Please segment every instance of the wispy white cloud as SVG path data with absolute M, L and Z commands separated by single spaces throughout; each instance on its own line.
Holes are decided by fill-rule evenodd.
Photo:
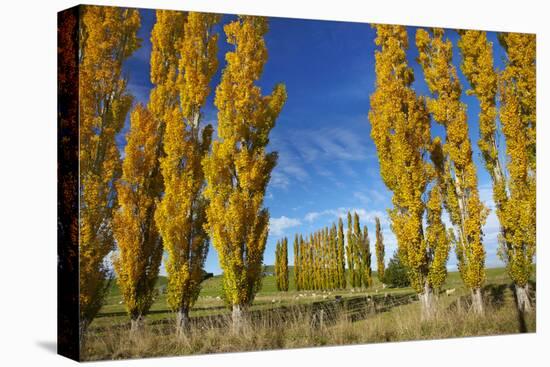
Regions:
M 282 188 L 288 188 L 292 181 L 305 182 L 310 179 L 310 172 L 326 177 L 337 177 L 343 174 L 350 177 L 355 177 L 359 175 L 349 163 L 365 160 L 370 157 L 367 148 L 368 144 L 366 135 L 356 134 L 351 130 L 340 127 L 331 128 L 294 130 L 284 135 L 273 134 L 270 146 L 279 153 L 279 161 L 272 175 L 272 186 Z
M 332 161 L 358 161 L 366 159 L 368 155 L 365 142 L 362 137 L 352 131 L 339 127 L 337 128 L 326 128 L 315 130 L 300 130 L 296 131 L 289 137 L 293 142 L 298 152 L 305 162 L 311 162 L 329 158 Z
M 275 169 L 272 174 L 270 182 L 274 187 L 286 189 L 290 184 L 290 178 L 280 170 Z
M 361 222 L 364 224 L 375 224 L 375 218 L 378 217 L 382 225 L 389 226 L 389 222 L 386 213 L 378 210 L 366 210 L 362 208 L 350 208 L 340 207 L 340 208 L 309 212 L 304 216 L 304 220 L 311 223 L 318 219 L 322 217 L 328 217 L 329 221 L 331 219 L 346 218 L 348 212 L 357 213 Z
M 282 216 L 278 218 L 270 218 L 269 228 L 270 234 L 274 236 L 280 236 L 284 235 L 286 230 L 293 227 L 300 226 L 301 222 L 298 218 L 289 218 L 285 216 Z
M 314 221 L 321 216 L 327 214 L 327 211 L 322 211 L 324 212 L 309 212 L 305 215 L 304 219 L 310 223 Z
M 358 200 L 360 203 L 365 204 L 369 204 L 383 202 L 386 200 L 386 195 L 382 192 L 378 190 L 372 189 L 364 191 L 357 191 L 353 192 L 353 194 L 354 198 Z
M 371 200 L 365 193 L 361 192 L 354 192 L 353 195 L 356 199 L 360 201 L 361 203 L 366 204 L 370 203 Z
M 278 161 L 276 166 L 272 173 L 271 183 L 274 187 L 286 189 L 291 183 L 291 179 L 301 182 L 305 181 L 309 178 L 309 174 L 299 156 L 294 153 L 293 148 L 288 142 L 279 139 L 275 136 L 273 145 L 274 149 L 278 152 Z

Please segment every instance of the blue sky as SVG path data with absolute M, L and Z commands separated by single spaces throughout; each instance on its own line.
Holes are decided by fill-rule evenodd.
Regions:
M 362 223 L 368 226 L 372 248 L 374 244 L 374 217 L 380 216 L 385 240 L 387 262 L 398 245 L 390 229 L 386 210 L 391 207 L 391 195 L 381 180 L 374 144 L 370 137 L 370 127 L 367 116 L 370 107 L 369 98 L 375 87 L 374 63 L 375 33 L 369 24 L 277 18 L 270 18 L 266 40 L 269 57 L 259 84 L 266 95 L 279 81 L 286 84 L 288 99 L 272 131 L 268 148 L 279 152 L 279 159 L 266 193 L 265 204 L 271 214 L 270 233 L 264 258 L 264 264 L 273 264 L 276 241 L 286 235 L 292 241 L 295 233 L 306 234 L 331 224 L 350 210 L 357 211 Z M 143 46 L 127 60 L 124 70 L 129 80 L 128 88 L 138 102 L 147 103 L 151 84 L 149 79 L 150 33 L 155 21 L 154 10 L 141 10 L 142 24 L 139 35 L 143 40 Z M 477 164 L 481 199 L 492 209 L 490 178 L 483 166 L 477 145 L 478 135 L 477 117 L 479 106 L 476 98 L 465 94 L 468 85 L 462 73 L 458 70 L 464 89 L 462 99 L 468 106 L 469 132 L 474 147 L 474 158 Z M 496 253 L 498 222 L 492 211 L 484 228 L 487 257 L 486 264 L 490 267 L 502 265 Z M 410 47 L 407 56 L 415 74 L 414 88 L 420 94 L 429 95 L 420 66 L 416 62 L 417 53 L 414 43 L 415 27 L 408 27 Z M 221 26 L 216 26 L 219 33 L 219 70 L 212 82 L 212 92 L 218 83 L 225 63 L 224 54 L 229 50 Z M 487 33 L 493 43 L 496 67 L 503 68 L 504 52 L 498 43 L 496 33 Z M 216 124 L 216 111 L 211 93 L 204 111 L 203 124 L 209 123 Z M 211 245 L 206 264 L 207 271 L 220 273 L 216 252 Z M 454 65 L 460 65 L 460 55 L 456 46 L 457 32 L 450 30 L 445 33 L 454 42 Z M 117 144 L 123 149 L 129 121 L 117 138 Z M 444 129 L 433 123 L 432 134 L 444 136 Z M 456 269 L 456 259 L 453 252 L 448 263 L 449 269 Z M 231 21 L 235 16 L 223 16 L 222 24 Z M 289 250 L 290 264 L 294 257 Z

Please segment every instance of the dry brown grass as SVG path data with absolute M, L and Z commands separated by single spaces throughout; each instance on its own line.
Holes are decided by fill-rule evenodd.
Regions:
M 412 340 L 432 339 L 517 333 L 521 330 L 535 332 L 536 314 L 524 315 L 523 321 L 520 319 L 510 291 L 506 290 L 505 296 L 498 298 L 498 302 L 488 296 L 490 304 L 486 305 L 486 312 L 482 317 L 469 312 L 465 297 L 457 304 L 458 297 L 439 297 L 436 316 L 430 321 L 419 322 L 420 306 L 418 302 L 393 307 L 387 311 L 377 312 L 373 309 L 366 311 L 359 320 L 353 321 L 346 312 L 337 312 L 334 318 L 325 317 L 321 323 L 318 313 L 313 314 L 303 309 L 296 309 L 284 314 L 275 312 L 250 322 L 237 334 L 230 332 L 230 316 L 223 319 L 222 325 L 207 324 L 194 328 L 191 336 L 184 339 L 175 338 L 174 325 L 148 325 L 139 337 L 129 338 L 129 328 L 110 329 L 94 334 L 88 335 L 83 347 L 83 359 L 88 360 L 115 359 L 230 352 L 335 345 L 343 345 Z

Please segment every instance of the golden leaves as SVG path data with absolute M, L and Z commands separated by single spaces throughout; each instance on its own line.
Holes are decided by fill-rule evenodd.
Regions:
M 212 32 L 213 25 L 219 21 L 219 16 L 192 12 L 187 14 L 169 11 L 157 11 L 157 20 L 152 33 L 151 78 L 156 85 L 151 94 L 151 109 L 165 130 L 163 145 L 164 156 L 159 160 L 165 187 L 164 195 L 156 211 L 155 218 L 163 239 L 168 256 L 166 268 L 168 275 L 168 303 L 173 310 L 189 309 L 197 299 L 203 275 L 202 271 L 208 248 L 208 237 L 204 229 L 207 201 L 203 195 L 205 185 L 203 168 L 201 163 L 210 148 L 212 129 L 210 125 L 200 129 L 201 110 L 209 93 L 209 83 L 217 67 L 217 35 Z
M 472 88 L 469 92 L 476 95 L 480 103 L 479 125 L 480 129 L 480 139 L 478 143 L 484 159 L 486 167 L 493 181 L 493 197 L 501 228 L 500 240 L 504 259 L 508 265 L 509 274 L 516 284 L 524 287 L 533 271 L 532 261 L 535 252 L 536 222 L 536 185 L 535 181 L 536 171 L 535 155 L 536 145 L 536 73 L 535 69 L 536 55 L 536 43 L 534 35 L 508 33 L 499 35 L 499 40 L 508 55 L 506 68 L 498 74 L 494 69 L 492 45 L 488 40 L 485 32 L 477 31 L 461 31 L 459 45 L 463 58 L 462 69 Z M 496 104 L 498 95 L 502 103 L 499 112 L 503 135 L 506 140 L 506 154 L 508 158 L 506 166 L 500 159 L 497 144 Z M 487 213 L 482 211 L 482 218 Z M 472 203 L 475 207 L 479 203 Z
M 506 139 L 506 152 L 509 157 L 507 167 L 509 178 L 507 182 L 507 190 L 500 194 L 505 198 L 497 214 L 502 225 L 503 238 L 505 242 L 504 257 L 508 264 L 509 273 L 515 283 L 522 287 L 526 285 L 533 272 L 533 259 L 536 247 L 536 84 L 536 39 L 534 35 L 526 34 L 507 33 L 500 35 L 499 39 L 508 56 L 506 67 L 499 76 L 499 87 L 501 103 L 500 118 L 503 133 Z
M 289 287 L 288 268 L 288 241 L 286 237 L 281 240 L 277 242 L 276 246 L 275 267 L 276 283 L 278 291 L 288 291 Z
M 443 29 L 432 30 L 432 34 L 420 28 L 416 35 L 416 43 L 419 50 L 419 61 L 424 71 L 425 78 L 433 97 L 428 99 L 428 107 L 435 120 L 446 128 L 446 141 L 442 148 L 444 158 L 438 152 L 434 162 L 438 167 L 440 188 L 447 196 L 446 207 L 450 214 L 452 223 L 458 230 L 459 237 L 456 245 L 460 246 L 459 267 L 465 284 L 471 288 L 480 288 L 484 280 L 484 269 L 485 253 L 482 241 L 486 210 L 479 198 L 476 169 L 473 161 L 471 145 L 468 135 L 468 128 L 465 105 L 460 100 L 462 89 L 452 62 L 452 44 L 450 40 L 445 40 Z M 437 225 L 442 240 L 446 233 L 444 226 Z M 441 205 L 443 198 L 440 193 L 429 200 L 436 200 Z M 429 211 L 435 210 L 428 205 Z M 436 194 L 434 189 L 431 193 Z
M 181 58 L 179 61 L 179 67 L 181 71 L 178 82 L 183 116 L 187 117 L 194 116 L 200 108 L 205 102 L 206 98 L 210 92 L 209 84 L 211 79 L 216 71 L 218 66 L 217 55 L 217 43 L 218 35 L 212 33 L 212 28 L 215 23 L 219 22 L 221 16 L 214 14 L 191 12 L 188 16 L 185 26 L 184 32 L 185 36 L 182 41 L 181 48 Z M 194 121 L 188 121 L 193 125 Z
M 159 122 L 143 105 L 138 104 L 131 115 L 130 125 L 122 170 L 122 176 L 116 185 L 120 208 L 114 213 L 114 233 L 119 251 L 115 257 L 113 262 L 117 277 L 117 281 L 128 312 L 133 318 L 145 314 L 153 302 L 155 285 L 162 256 L 162 243 L 153 218 L 156 206 L 156 201 L 161 195 L 162 185 L 158 163 L 160 148 L 161 136 L 159 132 Z
M 382 231 L 381 229 L 380 218 L 376 216 L 375 220 L 376 236 L 375 248 L 377 260 L 377 275 L 380 282 L 384 283 L 385 264 L 384 260 L 385 254 L 385 249 Z
M 393 231 L 396 235 L 403 259 L 411 271 L 411 280 L 414 287 L 419 291 L 423 289 L 427 274 L 426 270 L 429 266 L 426 253 L 427 245 L 423 236 L 422 219 L 425 207 L 422 197 L 430 178 L 430 166 L 423 158 L 430 144 L 430 120 L 423 100 L 417 96 L 410 86 L 414 78 L 412 70 L 407 64 L 406 51 L 408 44 L 406 28 L 401 26 L 376 25 L 377 35 L 375 42 L 382 48 L 376 51 L 376 90 L 371 96 L 371 109 L 369 113 L 369 120 L 371 124 L 371 136 L 375 143 L 380 164 L 382 177 L 386 185 L 393 193 L 392 201 L 395 207 L 390 211 Z
M 79 156 L 81 187 L 80 193 L 80 306 L 81 320 L 86 323 L 91 321 L 101 305 L 107 284 L 108 271 L 103 262 L 105 257 L 114 247 L 112 232 L 112 211 L 116 206 L 115 181 L 120 175 L 121 170 L 119 153 L 115 143 L 115 136 L 122 128 L 133 98 L 126 92 L 126 82 L 121 74 L 122 64 L 140 45 L 140 40 L 136 35 L 141 22 L 137 10 L 110 7 L 85 6 L 82 13 L 79 86 L 80 104 L 80 143 Z
M 262 208 L 265 190 L 272 170 L 276 163 L 276 154 L 265 152 L 269 134 L 272 129 L 286 99 L 285 87 L 278 84 L 270 96 L 262 96 L 260 88 L 254 84 L 260 77 L 267 58 L 267 51 L 263 37 L 267 30 L 267 20 L 259 17 L 244 16 L 224 27 L 228 43 L 235 46 L 234 50 L 226 54 L 227 64 L 216 92 L 215 103 L 218 109 L 218 131 L 219 141 L 214 142 L 211 154 L 203 160 L 203 165 L 208 185 L 204 193 L 210 202 L 207 212 L 209 233 L 218 252 L 224 276 L 224 292 L 230 303 L 246 306 L 251 303 L 260 284 L 261 266 L 267 237 L 269 216 L 267 210 Z

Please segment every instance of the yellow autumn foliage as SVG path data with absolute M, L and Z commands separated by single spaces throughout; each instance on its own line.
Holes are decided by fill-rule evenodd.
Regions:
M 181 323 L 186 323 L 189 310 L 197 299 L 203 277 L 203 268 L 209 245 L 209 240 L 204 228 L 208 203 L 203 194 L 205 183 L 201 161 L 208 152 L 211 143 L 212 127 L 208 125 L 201 129 L 201 110 L 210 91 L 209 83 L 217 68 L 217 35 L 213 34 L 212 27 L 220 20 L 218 15 L 191 12 L 187 14 L 169 11 L 157 11 L 157 19 L 152 36 L 153 49 L 151 61 L 151 81 L 156 84 L 151 97 L 151 108 L 164 126 L 164 155 L 161 159 L 161 170 L 164 180 L 165 190 L 156 212 L 156 222 L 161 233 L 167 255 L 166 269 L 168 276 L 167 301 L 172 310 L 178 311 Z
M 80 145 L 79 154 L 80 176 L 80 230 L 79 257 L 80 265 L 79 288 L 81 329 L 85 329 L 95 316 L 101 306 L 108 285 L 109 271 L 104 262 L 105 258 L 114 248 L 112 217 L 117 204 L 115 181 L 120 177 L 121 169 L 120 155 L 115 142 L 115 136 L 122 128 L 132 102 L 132 96 L 125 91 L 127 82 L 122 73 L 122 64 L 140 45 L 140 40 L 136 34 L 140 26 L 140 18 L 137 10 L 111 7 L 87 6 L 82 8 L 79 60 L 80 64 L 79 83 L 80 107 Z
M 536 247 L 536 46 L 535 35 L 510 33 L 499 35 L 499 40 L 508 57 L 505 69 L 499 73 L 495 70 L 493 58 L 492 43 L 488 41 L 485 31 L 460 31 L 461 38 L 458 44 L 462 54 L 462 69 L 472 88 L 468 93 L 475 95 L 480 103 L 479 123 L 480 139 L 478 143 L 488 171 L 491 177 L 496 213 L 500 223 L 500 253 L 503 259 L 507 263 L 508 273 L 516 285 L 520 307 L 527 310 L 530 308 L 527 289 L 529 279 L 534 271 L 533 261 Z M 500 157 L 497 142 L 498 137 L 497 114 L 497 98 L 501 99 L 499 115 L 506 146 L 506 162 Z
M 208 220 L 207 229 L 218 255 L 223 275 L 223 285 L 225 297 L 235 310 L 245 308 L 251 304 L 260 286 L 263 256 L 268 233 L 269 213 L 263 206 L 264 194 L 277 158 L 276 153 L 267 153 L 265 148 L 268 142 L 269 133 L 273 127 L 286 99 L 285 87 L 281 84 L 276 86 L 271 95 L 263 96 L 260 89 L 255 83 L 260 77 L 267 58 L 267 50 L 263 36 L 268 30 L 267 20 L 260 17 L 242 16 L 224 27 L 228 43 L 235 48 L 226 54 L 227 65 L 223 72 L 221 81 L 216 91 L 215 104 L 218 109 L 218 140 L 213 143 L 212 153 L 203 160 L 205 174 L 208 184 L 204 194 L 210 203 L 206 211 Z
M 500 35 L 500 42 L 506 51 L 508 58 L 505 68 L 499 76 L 499 86 L 501 102 L 500 117 L 503 134 L 506 140 L 506 152 L 508 157 L 507 170 L 509 175 L 508 182 L 508 198 L 502 206 L 499 217 L 503 230 L 503 236 L 506 244 L 503 255 L 507 263 L 508 271 L 516 285 L 523 288 L 527 287 L 528 281 L 534 271 L 533 259 L 536 247 L 536 39 L 534 34 L 505 33 Z
M 434 176 L 434 170 L 432 165 L 424 159 L 431 147 L 430 122 L 428 111 L 423 99 L 419 98 L 411 87 L 414 77 L 412 69 L 407 65 L 406 51 L 408 47 L 408 38 L 405 26 L 375 25 L 377 36 L 374 43 L 379 47 L 375 55 L 376 89 L 371 96 L 371 109 L 369 113 L 369 120 L 371 124 L 371 136 L 376 146 L 383 181 L 392 193 L 393 208 L 389 210 L 391 225 L 397 239 L 400 257 L 409 270 L 409 277 L 415 290 L 426 297 L 426 305 L 429 309 L 431 291 L 443 282 L 445 275 L 440 271 L 445 265 L 447 255 L 443 252 L 438 256 L 430 256 L 430 242 L 426 237 L 423 222 L 423 216 L 427 209 L 431 216 L 432 225 L 437 224 L 439 212 L 436 206 L 441 199 L 433 193 L 428 209 L 422 198 Z
M 377 261 L 377 277 L 381 283 L 385 283 L 384 277 L 385 271 L 385 249 L 382 231 L 381 228 L 380 218 L 376 216 L 375 220 L 376 236 L 375 249 Z
M 452 42 L 444 37 L 444 30 L 435 28 L 431 33 L 423 29 L 419 29 L 416 34 L 416 42 L 419 52 L 418 60 L 423 69 L 426 82 L 433 97 L 427 99 L 427 106 L 434 119 L 444 127 L 446 132 L 446 140 L 442 147 L 444 156 L 438 158 L 440 163 L 439 173 L 448 177 L 439 180 L 447 182 L 443 187 L 450 197 L 447 209 L 450 213 L 451 220 L 456 229 L 458 236 L 456 244 L 459 263 L 458 266 L 464 283 L 471 289 L 480 289 L 485 279 L 485 252 L 482 241 L 483 237 L 482 229 L 487 216 L 487 210 L 480 200 L 478 187 L 476 167 L 473 160 L 471 143 L 468 134 L 469 130 L 467 122 L 466 105 L 460 101 L 462 90 L 456 69 L 452 63 Z M 429 199 L 441 202 L 444 198 L 445 192 L 434 193 L 434 197 Z M 442 236 L 446 233 L 443 227 L 439 232 Z
M 118 250 L 113 262 L 117 277 L 117 282 L 123 298 L 128 313 L 132 320 L 138 320 L 145 315 L 154 301 L 156 283 L 163 251 L 162 242 L 154 220 L 156 201 L 160 196 L 162 191 L 162 179 L 158 165 L 158 161 L 161 145 L 161 137 L 159 123 L 143 105 L 139 104 L 131 114 L 130 125 L 122 168 L 122 176 L 116 185 L 118 197 L 119 208 L 114 215 L 114 234 L 117 244 Z

